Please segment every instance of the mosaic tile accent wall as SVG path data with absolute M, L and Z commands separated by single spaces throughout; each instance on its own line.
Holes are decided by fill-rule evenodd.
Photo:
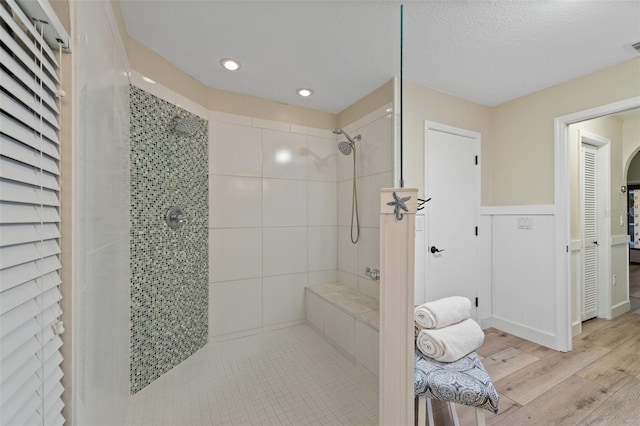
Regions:
M 131 344 L 130 377 L 131 393 L 135 393 L 190 356 L 207 342 L 208 324 L 208 129 L 207 121 L 131 85 L 130 90 L 131 189 Z M 180 136 L 173 131 L 172 119 L 177 115 L 198 120 L 199 128 L 194 136 Z M 165 212 L 173 205 L 182 206 L 189 221 L 178 229 L 171 229 L 165 222 Z

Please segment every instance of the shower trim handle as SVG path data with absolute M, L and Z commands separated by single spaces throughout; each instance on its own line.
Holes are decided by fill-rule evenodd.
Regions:
M 371 269 L 370 267 L 366 267 L 365 271 L 365 275 L 375 281 L 378 281 L 380 278 L 380 273 L 379 269 Z
M 172 229 L 177 229 L 186 223 L 188 219 L 183 210 L 182 206 L 171 206 L 167 211 L 165 215 L 165 220 L 168 226 Z

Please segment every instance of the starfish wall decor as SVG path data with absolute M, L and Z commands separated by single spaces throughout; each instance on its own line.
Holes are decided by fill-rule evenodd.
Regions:
M 411 198 L 410 196 L 406 197 L 398 197 L 397 193 L 393 192 L 394 201 L 388 202 L 387 201 L 387 205 L 394 206 L 394 212 L 396 220 L 398 221 L 402 220 L 403 216 L 399 209 L 405 210 L 403 211 L 408 212 L 408 207 L 407 209 L 406 202 Z

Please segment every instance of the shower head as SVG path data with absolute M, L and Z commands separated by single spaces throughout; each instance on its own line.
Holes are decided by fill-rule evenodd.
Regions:
M 361 135 L 356 135 L 355 137 L 351 138 L 343 129 L 339 128 L 335 128 L 331 130 L 334 134 L 343 135 L 347 138 L 348 142 L 343 141 L 338 144 L 338 148 L 341 153 L 345 155 L 349 156 L 354 149 L 355 151 L 355 141 L 361 141 Z
M 173 117 L 172 122 L 172 127 L 175 133 L 181 136 L 192 136 L 199 130 L 200 126 L 200 122 L 195 117 L 187 116 L 180 116 L 178 115 Z
M 353 148 L 353 144 L 351 142 L 343 141 L 338 144 L 338 148 L 341 153 L 347 156 L 351 154 Z
M 355 144 L 354 140 L 360 141 L 361 139 L 361 135 L 357 135 L 353 138 L 350 137 L 343 129 L 339 128 L 335 128 L 331 131 L 335 134 L 341 135 L 340 134 L 344 135 L 351 144 Z

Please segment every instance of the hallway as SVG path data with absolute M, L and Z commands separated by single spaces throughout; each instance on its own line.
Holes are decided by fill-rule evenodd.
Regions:
M 629 293 L 632 311 L 640 308 L 640 264 L 631 263 L 629 266 Z

